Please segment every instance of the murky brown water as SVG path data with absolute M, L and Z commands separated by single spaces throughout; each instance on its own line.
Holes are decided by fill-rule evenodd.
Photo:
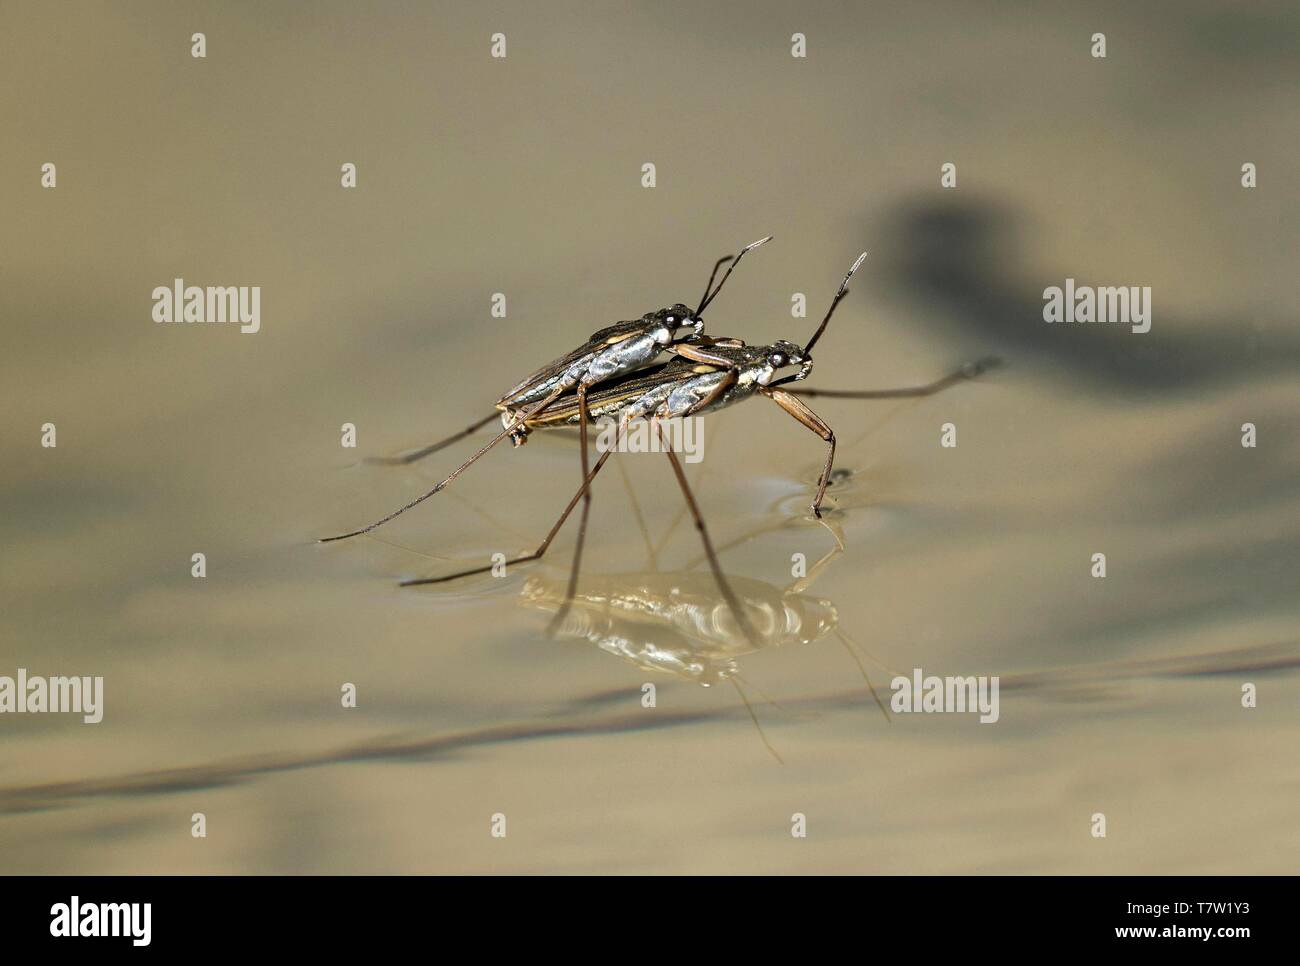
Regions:
M 470 9 L 312 4 L 311 9 L 6 5 L 4 23 L 0 385 L 4 385 L 0 673 L 104 675 L 106 717 L 96 726 L 67 715 L 0 715 L 0 869 L 11 872 L 260 872 L 435 871 L 1296 872 L 1300 526 L 1295 242 L 1300 212 L 1293 173 L 1300 113 L 1295 11 L 1189 3 L 1041 13 L 965 3 L 918 10 L 763 4 L 740 12 L 651 3 L 615 14 L 576 4 Z M 835 533 L 805 516 L 822 444 L 774 407 L 757 400 L 706 419 L 705 460 L 690 476 L 738 593 L 770 621 L 758 653 L 733 637 L 663 456 L 618 456 L 596 486 L 581 605 L 554 640 L 543 633 L 567 574 L 571 527 L 542 564 L 444 587 L 400 590 L 395 581 L 533 548 L 577 484 L 576 437 L 539 435 L 522 450 L 496 452 L 445 493 L 366 539 L 319 547 L 311 539 L 366 522 L 417 494 L 471 446 L 398 470 L 359 462 L 455 431 L 524 374 L 610 321 L 697 296 L 714 257 L 770 232 L 707 315 L 710 332 L 758 341 L 805 339 L 856 252 L 873 252 L 818 350 L 813 385 L 837 388 L 916 385 L 984 354 L 1006 362 L 987 377 L 920 400 L 811 402 L 837 428 L 843 477 L 831 491 L 846 549 L 793 589 L 792 554 L 815 563 L 835 547 Z M 892 672 L 1001 676 L 1001 717 L 880 714 L 854 654 L 885 701 Z M 1153 287 L 1152 332 L 1042 323 L 1040 291 L 1064 281 Z M 152 323 L 150 292 L 179 276 L 191 283 L 262 286 L 262 331 Z M 763 734 L 729 684 L 706 688 L 650 667 L 739 676 Z M 790 318 L 792 292 L 807 293 L 811 319 Z M 492 32 L 508 34 L 507 60 L 487 56 Z M 1087 56 L 1093 31 L 1107 32 L 1107 60 Z M 808 34 L 808 59 L 789 57 L 791 32 Z M 942 162 L 958 164 L 958 188 L 938 188 Z M 338 187 L 342 162 L 358 164 L 357 189 Z M 57 189 L 38 187 L 42 162 L 57 163 Z M 189 57 L 193 31 L 207 32 L 208 58 Z M 1259 188 L 1239 187 L 1244 162 L 1258 165 Z M 340 708 L 342 683 L 357 685 L 359 708 Z M 342 423 L 358 426 L 358 449 L 339 446 Z M 57 424 L 57 449 L 39 446 L 44 422 Z M 207 554 L 208 577 L 190 577 L 193 552 Z M 791 838 L 792 813 L 807 815 L 808 838 Z M 507 318 L 489 314 L 492 293 L 507 293 Z M 191 838 L 192 813 L 206 814 L 208 838 Z M 657 164 L 658 187 L 639 186 L 645 161 Z M 643 682 L 657 683 L 657 708 L 641 707 Z M 1245 682 L 1258 685 L 1259 707 L 1241 708 Z M 1257 425 L 1258 447 L 1240 446 L 1242 423 Z M 1105 580 L 1089 576 L 1095 552 L 1108 555 Z M 1092 813 L 1106 813 L 1107 838 L 1090 835 Z M 496 812 L 509 821 L 505 840 L 488 835 Z M 938 445 L 946 422 L 957 426 L 957 448 Z

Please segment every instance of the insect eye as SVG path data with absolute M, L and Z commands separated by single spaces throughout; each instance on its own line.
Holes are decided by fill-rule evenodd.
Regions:
M 774 353 L 768 358 L 772 366 L 778 368 L 783 367 L 786 363 L 786 357 L 781 353 Z

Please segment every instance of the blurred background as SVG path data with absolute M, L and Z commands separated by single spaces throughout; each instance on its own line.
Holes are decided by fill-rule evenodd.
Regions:
M 0 10 L 0 388 L 0 673 L 104 675 L 104 722 L 56 714 L 0 716 L 0 871 L 15 873 L 527 872 L 1294 873 L 1298 863 L 1300 464 L 1295 291 L 1300 131 L 1300 12 L 1290 4 L 733 3 L 7 3 Z M 930 397 L 888 401 L 810 400 L 840 437 L 828 528 L 806 516 L 824 445 L 762 399 L 710 416 L 691 480 L 738 593 L 777 621 L 757 652 L 732 639 L 666 460 L 653 454 L 619 456 L 596 484 L 579 607 L 556 637 L 544 634 L 574 546 L 571 525 L 539 564 L 439 587 L 399 590 L 397 582 L 535 548 L 579 482 L 575 435 L 561 433 L 495 451 L 444 493 L 367 538 L 321 546 L 313 538 L 362 525 L 409 500 L 473 451 L 472 441 L 400 470 L 361 463 L 460 430 L 521 377 L 612 321 L 699 296 L 714 259 L 770 232 L 706 315 L 709 332 L 759 342 L 806 339 L 857 252 L 872 252 L 819 348 L 811 386 L 841 389 L 916 386 L 987 355 L 1003 367 Z M 892 672 L 1001 676 L 1001 716 L 880 714 L 854 654 L 885 701 Z M 179 277 L 191 285 L 261 285 L 261 330 L 152 322 L 152 290 Z M 1070 277 L 1082 285 L 1151 286 L 1153 328 L 1043 323 L 1043 290 Z M 662 599 L 677 588 L 703 623 L 621 619 L 609 600 Z M 822 560 L 840 531 L 846 548 L 796 588 L 791 555 Z M 722 670 L 714 688 L 647 666 L 670 663 Z M 791 838 L 792 813 L 807 815 L 808 838 Z M 192 553 L 207 554 L 207 578 L 191 577 Z M 507 816 L 507 838 L 488 835 L 493 813 Z M 808 318 L 791 317 L 792 294 L 807 295 Z M 341 708 L 343 683 L 356 684 L 358 708 Z M 339 445 L 343 423 L 357 426 L 357 449 Z M 43 163 L 57 165 L 57 188 L 40 187 Z M 57 425 L 57 449 L 39 445 L 45 422 Z M 643 683 L 657 684 L 657 708 L 641 707 Z M 942 424 L 956 425 L 958 446 L 939 446 Z

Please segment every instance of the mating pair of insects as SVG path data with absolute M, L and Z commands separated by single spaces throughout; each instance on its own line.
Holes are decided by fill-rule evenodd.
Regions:
M 921 388 L 875 391 L 835 391 L 782 388 L 807 378 L 813 370 L 812 351 L 848 290 L 849 281 L 867 257 L 865 252 L 856 259 L 839 286 L 822 321 L 804 346 L 780 339 L 771 345 L 748 345 L 740 339 L 706 337 L 702 316 L 746 254 L 771 240 L 770 235 L 716 261 L 699 304 L 693 311 L 681 303 L 596 331 L 583 345 L 534 372 L 498 400 L 492 413 L 450 437 L 404 455 L 378 462 L 410 464 L 470 435 L 500 416 L 503 429 L 445 478 L 411 502 L 363 528 L 321 540 L 329 542 L 366 534 L 443 490 L 507 436 L 518 447 L 534 429 L 577 426 L 581 440 L 582 484 L 536 551 L 505 561 L 509 565 L 541 559 L 580 499 L 584 505 L 570 579 L 569 599 L 575 591 L 590 504 L 590 485 L 617 447 L 607 448 L 592 467 L 588 460 L 588 425 L 592 419 L 612 418 L 617 421 L 615 445 L 634 418 L 658 420 L 700 415 L 758 395 L 768 397 L 824 441 L 828 450 L 810 509 L 819 517 L 834 462 L 835 436 L 829 425 L 798 397 L 820 395 L 848 398 L 878 398 L 925 395 L 975 373 L 968 369 Z M 742 631 L 753 640 L 752 627 L 721 571 L 707 531 L 679 460 L 658 423 L 654 423 L 694 520 L 716 581 Z M 492 564 L 447 575 L 402 581 L 404 586 L 439 583 L 490 571 Z M 551 624 L 555 628 L 568 610 L 563 607 Z

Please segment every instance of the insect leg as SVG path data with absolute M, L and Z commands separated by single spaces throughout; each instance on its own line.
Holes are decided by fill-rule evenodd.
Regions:
M 833 464 L 836 445 L 835 435 L 829 426 L 810 408 L 787 390 L 766 387 L 760 390 L 805 426 L 820 436 L 828 445 L 827 457 L 818 485 L 816 496 L 811 506 L 813 513 L 820 519 L 820 507 L 824 497 Z
M 728 679 L 735 689 L 757 731 L 762 742 L 767 750 L 779 764 L 784 764 L 784 761 L 768 740 L 756 715 L 751 704 L 736 680 L 732 677 Z
M 841 632 L 838 627 L 833 627 L 832 631 L 839 640 L 850 657 L 856 663 L 865 682 L 875 702 L 880 709 L 887 722 L 892 723 L 889 713 L 872 684 L 867 671 L 864 665 L 852 643 L 851 639 Z
M 548 625 L 546 631 L 549 637 L 561 626 L 571 607 L 576 592 L 590 509 L 591 499 L 589 479 L 588 428 L 587 385 L 581 382 L 577 388 L 577 402 L 579 413 L 579 423 L 582 481 L 581 494 L 583 505 L 566 594 L 561 605 Z
M 534 552 L 505 561 L 506 566 L 537 560 L 542 557 L 594 478 L 598 474 L 614 451 L 611 449 L 601 455 L 579 489 L 571 499 L 542 542 Z M 491 564 L 443 576 L 430 578 L 419 578 L 402 581 L 400 586 L 411 586 L 442 583 L 461 578 L 491 571 L 494 565 Z
M 655 420 L 654 424 L 694 520 L 716 582 L 743 633 L 755 649 L 760 649 L 761 645 L 739 601 L 721 569 L 703 518 L 686 478 L 684 470 L 676 454 L 672 449 L 661 424 Z
M 493 412 L 459 432 L 439 441 L 421 448 L 392 457 L 368 457 L 364 462 L 372 464 L 385 465 L 408 465 L 424 458 L 472 434 L 498 417 L 500 412 L 494 410 Z
M 838 556 L 844 553 L 846 549 L 842 530 L 839 525 L 830 522 L 824 519 L 817 520 L 832 536 L 835 542 L 833 547 L 809 568 L 805 576 L 797 579 L 784 589 L 783 595 L 800 594 L 805 593 Z
M 1001 364 L 1001 360 L 995 357 L 990 357 L 968 363 L 957 370 L 931 383 L 919 386 L 885 390 L 833 390 L 810 388 L 793 388 L 784 391 L 792 395 L 814 397 L 865 399 L 878 399 L 920 397 L 935 394 L 957 383 L 976 378 Z
M 619 471 L 629 502 L 634 518 L 646 549 L 648 567 L 650 571 L 657 572 L 659 568 L 656 547 L 651 537 L 639 502 L 624 462 L 620 461 L 615 464 Z
M 319 543 L 330 542 L 350 538 L 370 531 L 386 523 L 444 489 L 462 473 L 529 418 L 542 412 L 562 394 L 565 387 L 561 383 L 554 391 L 528 411 L 519 413 L 501 432 L 463 463 L 448 477 L 420 496 L 398 509 L 365 527 L 344 534 L 318 539 Z

